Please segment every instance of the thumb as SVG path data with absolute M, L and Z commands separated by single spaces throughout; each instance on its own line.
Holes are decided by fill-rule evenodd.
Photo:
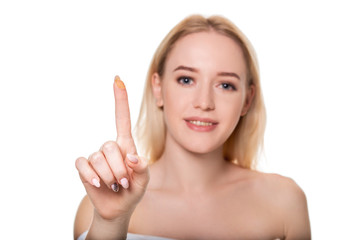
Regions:
M 146 186 L 148 182 L 150 177 L 149 175 L 149 171 L 147 162 L 148 162 L 146 158 L 131 154 L 127 154 L 126 157 L 126 163 L 128 167 L 130 167 L 133 171 L 132 176 L 133 174 L 133 180 L 137 183 L 141 185 L 142 187 Z

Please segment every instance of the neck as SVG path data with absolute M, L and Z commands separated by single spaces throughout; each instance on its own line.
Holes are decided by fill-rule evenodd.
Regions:
M 188 193 L 201 192 L 205 191 L 214 185 L 223 175 L 228 163 L 223 158 L 222 147 L 208 153 L 202 154 L 190 152 L 175 143 L 171 143 L 167 140 L 164 153 L 157 163 L 161 169 L 161 181 L 162 186 L 168 189 L 175 189 L 184 193 Z

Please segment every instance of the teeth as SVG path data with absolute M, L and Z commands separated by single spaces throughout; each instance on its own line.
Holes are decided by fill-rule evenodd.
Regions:
M 198 126 L 209 126 L 214 124 L 209 122 L 194 121 L 188 121 L 191 123 Z

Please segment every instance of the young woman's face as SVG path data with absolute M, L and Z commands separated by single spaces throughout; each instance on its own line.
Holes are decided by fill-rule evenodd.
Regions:
M 156 73 L 153 77 L 153 89 L 159 106 L 163 106 L 164 117 L 167 130 L 167 138 L 191 152 L 198 153 L 208 153 L 219 149 L 232 133 L 238 122 L 241 115 L 245 114 L 251 104 L 254 88 L 246 83 L 246 65 L 242 49 L 230 38 L 211 31 L 191 34 L 180 39 L 168 55 L 163 76 L 161 80 Z

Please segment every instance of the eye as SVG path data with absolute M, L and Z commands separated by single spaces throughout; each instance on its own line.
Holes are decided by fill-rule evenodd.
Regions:
M 184 85 L 189 85 L 193 83 L 193 80 L 189 77 L 188 77 L 182 76 L 184 77 L 179 77 L 177 80 L 179 84 Z
M 235 86 L 229 83 L 221 83 L 220 86 L 221 88 L 227 90 L 231 91 L 232 89 L 232 91 L 236 90 Z

